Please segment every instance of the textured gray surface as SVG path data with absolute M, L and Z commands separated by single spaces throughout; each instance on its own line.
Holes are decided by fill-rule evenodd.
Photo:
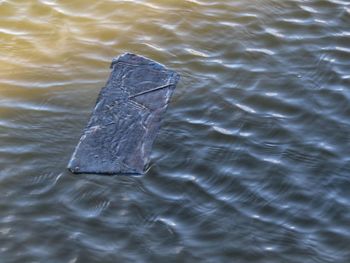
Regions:
M 111 66 L 112 71 L 105 87 L 101 90 L 91 117 L 69 162 L 68 169 L 74 173 L 117 174 L 142 174 L 148 162 L 152 146 L 160 126 L 161 118 L 166 109 L 174 89 L 179 79 L 179 75 L 175 72 L 167 69 L 162 65 L 149 59 L 133 54 L 127 53 L 113 59 Z

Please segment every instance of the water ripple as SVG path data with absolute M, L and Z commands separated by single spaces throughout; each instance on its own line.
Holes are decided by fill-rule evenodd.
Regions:
M 344 0 L 279 1 L 275 0 L 225 1 L 189 0 L 173 1 L 145 0 L 99 1 L 88 3 L 80 1 L 30 0 L 25 2 L 0 1 L 0 52 L 0 133 L 0 256 L 3 262 L 230 262 L 318 262 L 349 262 L 350 221 L 349 166 L 350 123 L 349 62 L 350 55 L 349 2 Z M 182 78 L 170 104 L 152 154 L 152 160 L 144 177 L 126 177 L 74 176 L 65 170 L 69 157 L 89 116 L 97 95 L 108 75 L 111 58 L 126 51 L 141 54 L 161 62 L 179 72 Z

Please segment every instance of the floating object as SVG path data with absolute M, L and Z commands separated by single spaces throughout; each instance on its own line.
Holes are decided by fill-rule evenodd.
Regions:
M 138 55 L 127 53 L 113 59 L 111 66 L 112 70 L 106 85 L 101 91 L 97 100 L 95 108 L 74 152 L 68 165 L 68 169 L 73 173 L 104 174 L 143 174 L 145 168 L 149 161 L 152 146 L 160 126 L 161 117 L 166 110 L 169 101 L 179 79 L 179 75 L 156 62 Z

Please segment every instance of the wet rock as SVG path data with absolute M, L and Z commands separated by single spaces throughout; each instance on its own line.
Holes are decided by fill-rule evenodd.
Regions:
M 69 162 L 68 169 L 74 173 L 117 174 L 142 174 L 148 162 L 152 146 L 160 126 L 160 122 L 179 79 L 179 75 L 156 62 L 141 56 L 127 53 L 113 59 L 111 66 L 112 71 L 105 87 L 101 90 L 91 117 Z

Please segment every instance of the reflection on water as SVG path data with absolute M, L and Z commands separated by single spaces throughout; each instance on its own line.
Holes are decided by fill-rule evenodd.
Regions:
M 0 6 L 0 252 L 1 262 L 295 262 L 350 262 L 350 134 L 350 26 L 350 2 L 345 0 L 253 0 L 249 1 L 169 0 L 106 1 L 2 0 Z M 97 94 L 107 79 L 111 58 L 126 51 L 138 53 L 163 63 L 181 74 L 182 80 L 175 93 L 153 151 L 151 168 L 144 177 L 121 177 L 75 176 L 66 171 L 66 165 L 94 104 Z

